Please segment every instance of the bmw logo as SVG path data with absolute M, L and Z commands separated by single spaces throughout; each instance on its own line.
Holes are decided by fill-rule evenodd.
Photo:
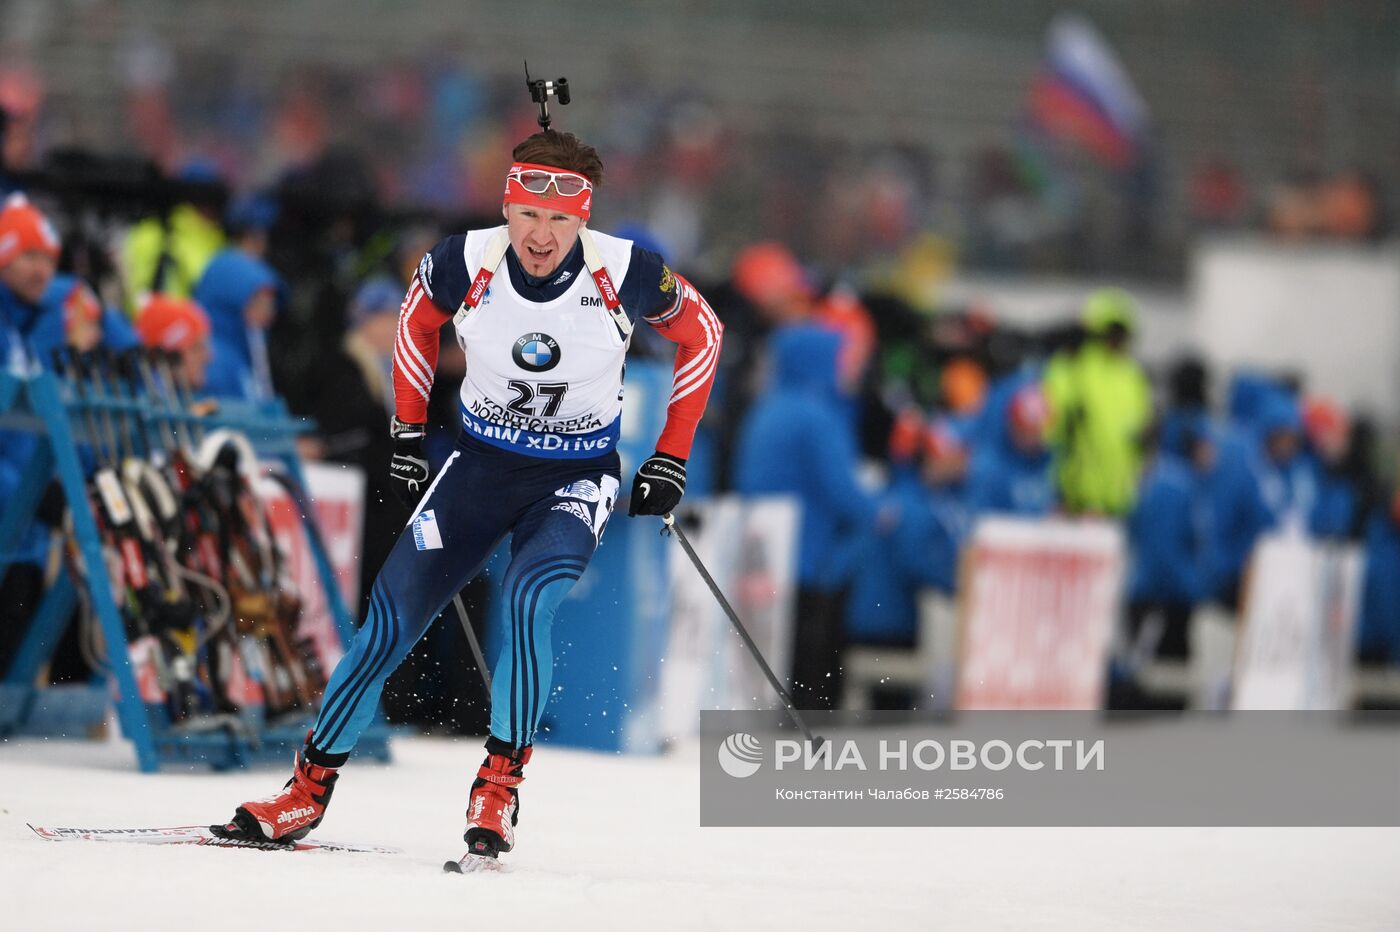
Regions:
M 560 360 L 561 350 L 556 340 L 548 335 L 540 332 L 532 332 L 524 335 L 515 341 L 512 353 L 514 361 L 523 369 L 533 372 L 545 372 L 555 367 Z

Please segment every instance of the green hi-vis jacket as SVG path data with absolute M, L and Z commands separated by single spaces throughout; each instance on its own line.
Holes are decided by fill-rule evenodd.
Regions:
M 1072 513 L 1126 514 L 1133 504 L 1142 463 L 1142 440 L 1152 415 L 1151 389 L 1144 370 L 1128 355 L 1110 350 L 1102 341 L 1092 338 L 1077 351 L 1054 356 L 1045 370 L 1044 387 L 1051 410 L 1050 438 L 1056 455 L 1056 472 L 1063 504 Z

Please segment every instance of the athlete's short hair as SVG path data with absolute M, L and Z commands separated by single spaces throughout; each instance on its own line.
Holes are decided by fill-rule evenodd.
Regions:
M 512 154 L 514 161 L 549 166 L 576 172 L 585 176 L 598 188 L 602 186 L 604 172 L 603 163 L 596 150 L 571 133 L 550 130 L 538 132 L 526 138 L 515 147 Z

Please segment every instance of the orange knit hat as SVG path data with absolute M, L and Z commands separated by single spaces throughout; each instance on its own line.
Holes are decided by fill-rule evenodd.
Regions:
M 35 250 L 40 251 L 56 259 L 60 251 L 60 241 L 52 226 L 39 210 L 22 194 L 16 193 L 9 196 L 0 209 L 0 268 L 7 266 L 20 254 Z
M 142 309 L 134 325 L 143 344 L 174 350 L 184 350 L 209 335 L 211 327 L 208 317 L 202 308 L 192 300 L 160 294 L 152 296 Z

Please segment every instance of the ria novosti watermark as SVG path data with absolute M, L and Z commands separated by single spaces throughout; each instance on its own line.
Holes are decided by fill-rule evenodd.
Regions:
M 811 744 L 804 740 L 780 739 L 773 740 L 773 767 L 775 771 L 798 768 L 805 771 L 880 770 L 962 771 L 981 769 L 996 772 L 1014 767 L 1024 771 L 1037 771 L 1049 766 L 1056 770 L 1105 769 L 1105 739 L 1090 741 L 1066 738 L 1026 739 L 1014 745 L 1002 739 L 990 739 L 980 744 L 968 739 L 936 740 L 883 739 L 878 739 L 876 759 L 868 763 L 857 739 Z M 764 756 L 762 741 L 746 733 L 737 733 L 726 738 L 717 751 L 720 766 L 730 777 L 745 778 L 759 772 Z
M 812 727 L 824 739 L 812 744 L 781 728 L 770 713 L 710 712 L 702 713 L 702 825 L 1400 825 L 1400 715 L 1341 716 L 1335 713 L 1252 713 L 1117 717 L 1100 713 L 1054 712 L 968 712 L 943 721 L 916 721 L 906 713 L 835 717 L 812 713 Z

